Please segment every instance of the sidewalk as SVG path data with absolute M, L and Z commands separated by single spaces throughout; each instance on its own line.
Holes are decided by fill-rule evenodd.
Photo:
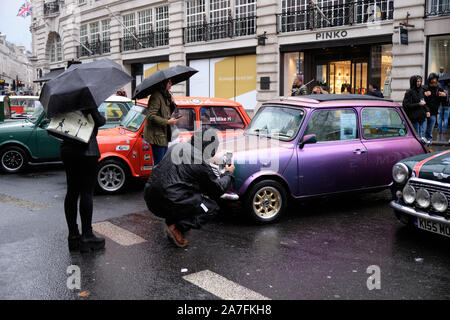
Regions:
M 438 140 L 438 133 L 437 128 L 434 128 L 433 133 L 433 138 L 431 144 L 431 145 L 440 146 L 450 146 L 449 141 L 450 137 L 450 133 L 448 129 L 447 132 L 447 133 L 443 135 L 444 138 L 440 140 Z

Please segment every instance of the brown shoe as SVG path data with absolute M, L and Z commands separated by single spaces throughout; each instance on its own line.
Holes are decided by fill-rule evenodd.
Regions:
M 188 240 L 184 238 L 180 231 L 176 229 L 175 224 L 172 224 L 166 228 L 166 232 L 168 236 L 173 242 L 173 243 L 179 247 L 186 247 L 188 244 Z

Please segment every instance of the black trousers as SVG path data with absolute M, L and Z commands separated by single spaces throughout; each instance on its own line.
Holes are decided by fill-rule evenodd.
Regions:
M 67 185 L 67 190 L 64 205 L 66 219 L 69 231 L 69 234 L 77 234 L 78 232 L 77 220 L 78 204 L 78 199 L 80 206 L 80 213 L 82 229 L 82 234 L 90 234 L 92 230 L 93 196 L 96 178 L 96 174 L 98 161 L 98 157 L 94 156 L 81 156 L 62 151 L 61 154 L 66 173 Z

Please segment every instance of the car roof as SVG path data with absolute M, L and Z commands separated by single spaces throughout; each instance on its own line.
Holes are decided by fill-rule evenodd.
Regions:
M 186 106 L 216 106 L 218 105 L 226 107 L 242 107 L 241 103 L 228 99 L 219 98 L 199 97 L 191 97 L 186 96 L 182 97 L 174 97 L 176 105 L 181 107 Z M 144 99 L 140 99 L 135 102 L 140 103 L 138 104 L 148 106 L 148 98 Z
M 106 102 L 132 102 L 132 100 L 126 97 L 114 95 L 111 96 L 104 101 Z
M 20 96 L 9 96 L 10 101 L 11 100 L 13 99 L 30 100 L 38 100 L 39 98 L 39 96 L 22 96 L 18 95 Z M 4 95 L 2 96 L 0 96 L 0 101 L 3 101 L 6 96 Z
M 277 99 L 273 99 L 266 102 L 262 105 L 269 104 L 282 104 L 294 106 L 314 108 L 329 107 L 359 106 L 376 107 L 384 106 L 387 107 L 399 107 L 392 100 L 365 95 L 351 94 L 316 94 L 318 95 L 290 96 L 280 97 Z

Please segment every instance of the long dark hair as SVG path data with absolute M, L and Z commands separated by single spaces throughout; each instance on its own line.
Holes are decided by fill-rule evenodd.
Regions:
M 163 94 L 164 97 L 170 102 L 172 98 L 172 94 L 168 91 L 166 90 L 167 86 L 167 82 L 168 83 L 170 79 L 167 79 L 163 81 L 157 86 L 156 90 Z

